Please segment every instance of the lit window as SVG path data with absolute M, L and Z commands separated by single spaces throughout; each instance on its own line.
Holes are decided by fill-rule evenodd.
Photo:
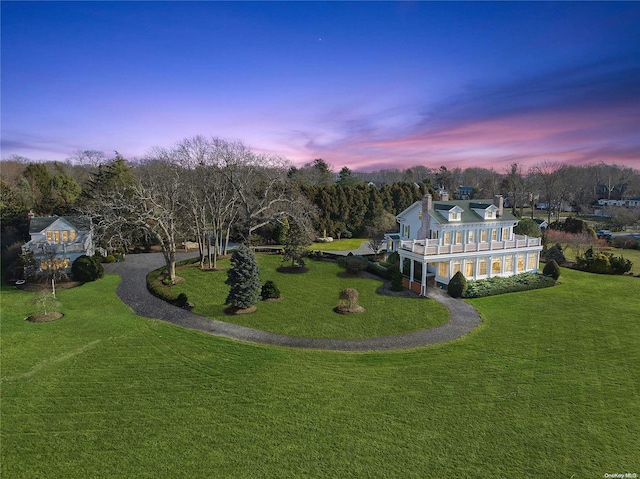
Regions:
M 419 220 L 422 220 L 423 216 L 423 214 L 422 209 L 419 213 Z
M 443 277 L 448 277 L 449 263 L 447 262 L 441 262 L 439 263 L 438 264 L 438 276 Z
M 513 270 L 513 256 L 511 255 L 504 257 L 505 265 L 505 271 L 512 272 Z
M 457 231 L 456 234 L 456 241 L 455 239 L 456 244 L 461 244 L 462 242 L 462 231 Z
M 71 241 L 74 241 L 76 236 L 76 231 L 74 230 L 70 230 L 69 232 L 69 236 Z
M 60 231 L 54 231 L 54 242 L 56 243 L 60 243 Z
M 493 212 L 491 211 L 487 211 L 486 214 L 486 219 L 492 219 L 493 217 Z
M 481 275 L 486 275 L 487 273 L 487 260 L 485 259 L 480 259 L 478 263 L 478 274 Z
M 493 259 L 492 262 L 491 271 L 492 269 L 492 274 L 499 274 L 501 271 L 501 261 L 498 257 L 498 259 Z
M 465 276 L 466 278 L 470 278 L 474 276 L 474 273 L 475 265 L 474 261 L 467 261 L 465 264 Z
M 451 233 L 449 232 L 445 232 L 444 235 L 444 239 L 443 244 L 447 245 L 451 243 Z
M 451 212 L 449 215 L 449 221 L 459 221 L 461 217 L 460 218 L 460 213 L 456 212 Z
M 468 243 L 474 243 L 474 233 L 473 231 L 469 231 L 468 234 Z
M 487 231 L 485 230 L 481 230 L 481 234 L 480 241 L 482 242 L 486 242 L 487 240 Z
M 462 261 L 460 260 L 454 260 L 452 263 L 452 275 L 454 275 L 458 272 L 461 271 L 462 265 Z
M 491 232 L 491 241 L 497 241 L 497 236 L 498 230 L 496 229 L 492 229 Z
M 46 240 L 50 242 L 53 240 L 53 232 L 51 231 L 46 231 Z
M 503 228 L 502 231 L 502 240 L 505 241 L 510 239 L 509 236 L 509 228 Z
M 529 254 L 528 259 L 528 270 L 536 270 L 538 267 L 537 259 L 537 255 L 533 254 Z
M 517 270 L 518 272 L 522 272 L 524 271 L 525 261 L 525 256 L 524 254 L 520 254 L 518 255 L 517 256 Z
M 69 231 L 66 230 L 62 231 L 62 241 L 63 243 L 67 243 L 68 241 L 68 232 Z

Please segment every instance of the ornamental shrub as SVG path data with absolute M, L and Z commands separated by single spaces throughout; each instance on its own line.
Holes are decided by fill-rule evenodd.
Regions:
M 447 290 L 448 293 L 451 297 L 458 298 L 462 296 L 466 290 L 468 286 L 467 281 L 461 271 L 458 271 L 449 282 Z
M 188 303 L 188 296 L 184 293 L 180 293 L 177 298 L 176 302 L 177 306 L 181 307 L 185 307 Z
M 517 275 L 505 278 L 503 277 L 494 277 L 483 280 L 469 281 L 467 289 L 463 296 L 465 298 L 477 298 L 512 292 L 524 291 L 543 288 L 553 286 L 557 283 L 552 277 L 534 273 L 522 273 Z
M 403 283 L 403 275 L 398 266 L 396 265 L 390 268 L 391 274 L 391 285 L 390 290 L 398 292 L 403 291 L 404 288 Z
M 275 283 L 272 281 L 267 281 L 262 287 L 261 292 L 261 296 L 262 300 L 275 299 L 279 298 L 281 294 Z
M 107 256 L 103 258 L 102 262 L 107 263 L 115 263 L 116 261 L 116 259 L 114 255 L 107 255 Z
M 82 282 L 87 282 L 94 281 L 104 276 L 104 269 L 101 263 L 97 260 L 84 254 L 76 259 L 72 265 L 72 269 L 71 270 L 75 280 Z
M 544 254 L 545 259 L 548 261 L 554 260 L 559 265 L 566 264 L 566 259 L 563 252 L 561 245 L 557 243 L 552 247 L 547 250 Z
M 351 275 L 356 275 L 363 271 L 367 269 L 368 265 L 368 261 L 361 256 L 355 256 L 350 254 L 345 257 L 343 257 L 338 260 L 338 264 L 346 269 L 346 272 Z
M 391 264 L 399 264 L 400 262 L 400 257 L 398 253 L 397 252 L 393 252 L 388 255 L 387 262 Z
M 543 274 L 551 277 L 555 280 L 559 279 L 560 274 L 560 270 L 559 266 L 555 260 L 550 260 L 552 261 L 547 262 L 543 270 Z

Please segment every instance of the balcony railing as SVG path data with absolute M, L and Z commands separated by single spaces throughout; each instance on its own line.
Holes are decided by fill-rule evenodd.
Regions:
M 39 243 L 29 242 L 23 246 L 23 250 L 31 250 L 35 255 L 58 254 L 84 252 L 88 249 L 90 240 L 86 238 L 83 242 L 65 243 L 53 243 L 49 244 L 45 243 Z
M 540 246 L 541 246 L 541 238 L 516 235 L 513 240 L 498 241 L 462 244 L 438 245 L 439 240 L 435 239 L 415 240 L 401 241 L 399 249 L 424 256 L 439 255 L 457 253 L 478 252 L 500 250 Z

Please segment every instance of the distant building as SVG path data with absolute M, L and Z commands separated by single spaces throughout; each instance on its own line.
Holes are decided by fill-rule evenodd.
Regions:
M 52 268 L 68 274 L 73 263 L 79 256 L 85 255 L 92 256 L 95 251 L 91 222 L 88 218 L 77 216 L 51 216 L 49 217 L 30 217 L 29 232 L 31 240 L 22 246 L 23 253 L 32 252 L 36 263 L 36 271 L 41 274 L 47 270 Z
M 459 200 L 469 200 L 473 198 L 473 187 L 469 186 L 459 186 L 456 192 L 456 198 Z

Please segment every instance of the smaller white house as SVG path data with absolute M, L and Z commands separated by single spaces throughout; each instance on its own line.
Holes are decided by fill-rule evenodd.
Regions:
M 457 272 L 461 271 L 467 279 L 476 280 L 497 276 L 506 277 L 525 272 L 537 272 L 542 244 L 540 238 L 517 235 L 512 230 L 519 220 L 505 209 L 502 196 L 497 196 L 492 200 L 464 200 L 448 201 L 447 197 L 440 201 L 433 201 L 431 195 L 426 195 L 422 202 L 415 202 L 396 217 L 401 229 L 397 234 L 386 235 L 388 252 L 397 252 L 400 257 L 406 286 L 425 296 L 428 282 L 446 285 Z
M 42 274 L 51 268 L 65 273 L 71 272 L 71 266 L 76 259 L 83 255 L 92 256 L 95 252 L 91 222 L 88 218 L 77 216 L 52 216 L 48 217 L 30 217 L 29 232 L 31 240 L 22 246 L 23 254 L 31 251 L 35 260 L 37 273 Z

